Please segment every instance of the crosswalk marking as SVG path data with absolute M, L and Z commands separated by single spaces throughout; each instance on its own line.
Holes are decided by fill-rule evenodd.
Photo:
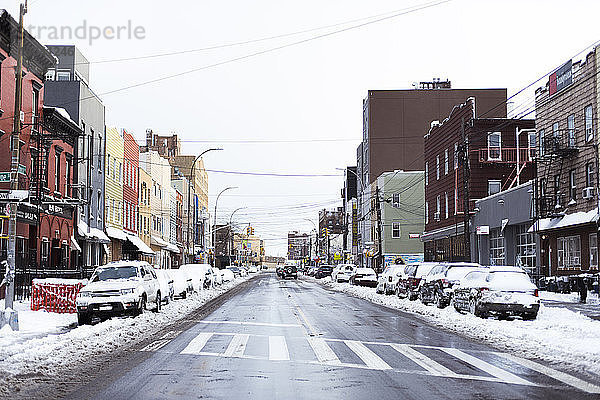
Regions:
M 242 325 L 255 326 L 278 327 L 301 327 L 301 325 L 299 324 L 272 323 L 266 323 L 247 321 L 220 321 L 206 320 L 196 321 L 203 324 L 219 324 Z
M 339 359 L 324 339 L 315 337 L 309 337 L 308 341 L 318 359 L 322 363 L 327 364 L 342 365 Z
M 411 360 L 426 370 L 434 375 L 446 377 L 455 377 L 458 375 L 456 373 L 447 368 L 430 358 L 426 356 L 414 349 L 408 345 L 404 344 L 392 344 L 391 347 Z
M 442 351 L 472 365 L 497 378 L 503 381 L 503 382 L 530 386 L 534 386 L 536 385 L 511 373 L 488 363 L 462 351 L 454 348 L 447 348 Z
M 353 351 L 358 355 L 368 368 L 383 370 L 392 369 L 386 362 L 369 349 L 362 343 L 358 341 L 351 340 L 347 340 L 343 342 Z
M 530 369 L 546 375 L 588 393 L 600 394 L 600 387 L 568 374 L 561 371 L 556 370 L 533 361 L 509 354 L 505 353 L 498 353 L 497 354 L 511 361 L 522 365 Z
M 191 341 L 188 345 L 180 354 L 196 354 L 200 353 L 208 341 L 213 335 L 213 333 L 209 333 L 201 332 L 198 336 Z
M 289 354 L 286 341 L 284 336 L 269 336 L 269 360 L 276 361 L 285 360 L 289 360 Z
M 222 354 L 226 357 L 243 357 L 247 343 L 249 338 L 249 334 L 237 334 L 233 336 L 233 337 L 225 352 Z

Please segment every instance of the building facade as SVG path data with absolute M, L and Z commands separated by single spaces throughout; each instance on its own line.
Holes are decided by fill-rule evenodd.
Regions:
M 536 233 L 540 235 L 540 254 L 541 272 L 546 275 L 569 275 L 598 270 L 598 139 L 597 135 L 598 113 L 598 47 L 580 61 L 569 61 L 554 72 L 544 86 L 536 90 L 536 122 L 540 147 L 537 171 L 536 197 L 538 201 L 536 207 L 538 220 L 534 228 Z
M 456 106 L 445 120 L 441 123 L 434 121 L 424 139 L 425 169 L 425 231 L 422 237 L 426 261 L 469 261 L 471 256 L 470 241 L 470 217 L 474 207 L 474 201 L 513 187 L 520 183 L 532 179 L 535 171 L 534 164 L 536 155 L 535 124 L 533 120 L 497 118 L 478 118 L 475 98 L 469 98 L 466 102 Z
M 117 261 L 122 259 L 123 255 L 123 242 L 126 241 L 126 235 L 124 231 L 124 201 L 123 196 L 124 168 L 123 164 L 124 158 L 124 142 L 123 131 L 113 127 L 106 127 L 106 148 L 105 171 L 105 216 L 106 232 L 111 241 L 108 247 L 109 254 L 106 261 Z
M 311 252 L 311 238 L 309 234 L 305 233 L 300 233 L 297 231 L 288 232 L 288 243 L 287 260 L 308 260 Z

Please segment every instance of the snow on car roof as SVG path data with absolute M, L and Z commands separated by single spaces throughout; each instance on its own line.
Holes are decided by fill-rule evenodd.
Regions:
M 525 272 L 521 267 L 513 266 L 492 266 L 488 267 L 490 268 L 489 272 L 491 273 L 496 272 L 510 272 L 525 273 Z
M 117 268 L 122 267 L 141 266 L 150 266 L 149 262 L 143 261 L 132 260 L 128 261 L 123 260 L 119 261 L 114 261 L 98 267 L 99 268 Z

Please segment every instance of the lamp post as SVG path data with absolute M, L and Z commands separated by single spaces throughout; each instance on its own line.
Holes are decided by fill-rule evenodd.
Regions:
M 190 175 L 189 173 L 190 178 L 188 181 L 188 197 L 187 201 L 188 205 L 187 209 L 188 213 L 187 222 L 187 243 L 186 250 L 187 256 L 189 259 L 190 237 L 190 215 L 191 191 L 192 183 L 195 179 L 195 165 L 198 159 L 199 159 L 206 153 L 212 151 L 217 151 L 224 150 L 221 148 L 211 148 L 204 151 L 197 156 L 194 160 L 190 168 Z M 194 226 L 197 220 L 195 216 Z M 194 241 L 191 242 L 194 243 Z
M 303 218 L 307 221 L 311 222 L 311 223 L 313 226 L 314 230 L 316 233 L 316 243 L 315 252 L 317 255 L 318 251 L 318 230 L 315 223 L 311 219 L 307 218 Z M 310 243 L 309 245 L 309 260 L 311 257 L 312 249 L 310 249 Z M 313 240 L 309 239 L 309 243 Z M 309 262 L 310 264 L 310 259 Z
M 248 207 L 239 207 L 233 211 L 230 217 L 229 224 L 229 228 L 230 242 L 231 246 L 230 247 L 230 251 L 228 252 L 229 256 L 229 265 L 232 265 L 232 260 L 231 260 L 233 252 L 234 252 L 234 239 L 232 229 L 232 219 L 234 214 L 239 210 L 247 208 Z
M 215 264 L 216 256 L 215 252 L 216 248 L 215 246 L 216 238 L 216 233 L 215 228 L 216 224 L 217 210 L 218 201 L 221 195 L 226 191 L 231 189 L 235 189 L 238 187 L 227 187 L 225 188 L 219 192 L 215 201 L 214 217 L 214 221 L 212 231 L 213 254 L 213 263 L 212 265 L 214 268 Z

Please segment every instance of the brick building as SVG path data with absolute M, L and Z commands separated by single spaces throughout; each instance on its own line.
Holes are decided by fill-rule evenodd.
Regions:
M 540 155 L 537 170 L 536 192 L 538 220 L 533 229 L 540 235 L 540 257 L 542 273 L 549 275 L 562 275 L 577 274 L 583 271 L 598 271 L 598 245 L 597 240 L 598 222 L 598 144 L 597 140 L 598 78 L 598 47 L 579 62 L 569 61 L 554 72 L 544 87 L 536 89 L 536 122 L 540 147 Z
M 470 213 L 474 211 L 474 201 L 515 186 L 521 181 L 532 180 L 535 171 L 533 164 L 535 160 L 535 122 L 531 120 L 477 117 L 477 107 L 475 98 L 469 98 L 465 103 L 455 106 L 449 116 L 441 123 L 434 121 L 424 139 L 425 179 L 425 231 L 422 237 L 424 244 L 424 256 L 426 261 L 464 261 L 470 259 L 469 232 L 464 233 L 465 210 L 464 199 L 468 195 Z M 517 146 L 516 131 L 522 131 Z M 469 159 L 466 169 L 463 159 Z M 465 184 L 465 169 L 469 172 Z M 501 231 L 493 233 L 501 236 Z

